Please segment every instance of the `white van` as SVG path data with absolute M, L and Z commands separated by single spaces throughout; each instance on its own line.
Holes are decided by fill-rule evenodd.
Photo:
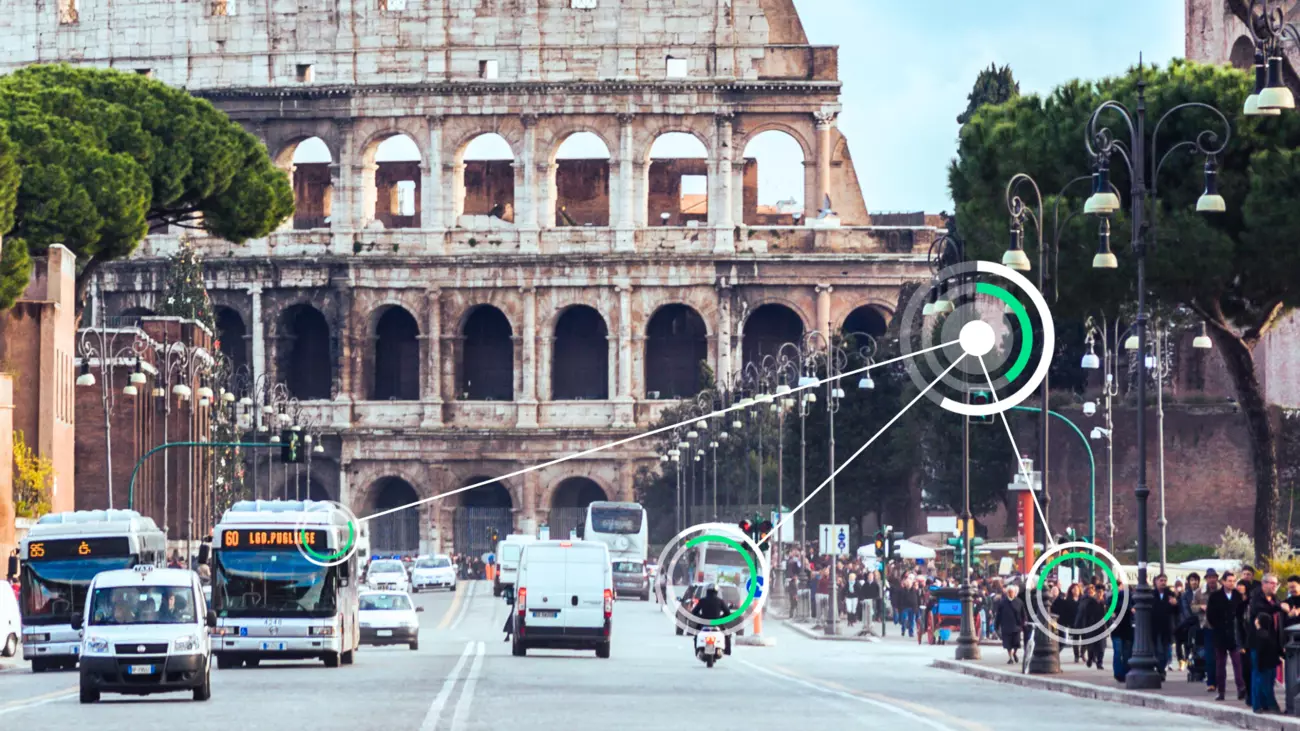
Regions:
M 493 595 L 500 596 L 507 587 L 513 587 L 516 582 L 519 563 L 524 545 L 538 540 L 533 536 L 518 534 L 511 534 L 503 540 L 498 542 L 495 553 L 498 569 L 494 580 Z
M 215 613 L 207 609 L 197 572 L 181 569 L 159 569 L 145 564 L 130 569 L 105 571 L 95 576 L 87 592 L 84 613 L 73 616 L 74 629 L 81 630 L 80 663 L 80 702 L 95 703 L 103 692 L 137 695 L 192 689 L 194 701 L 206 701 L 211 695 L 209 629 L 218 623 Z
M 612 566 L 607 546 L 603 543 L 586 541 L 537 541 L 525 545 L 519 564 L 514 610 L 513 655 L 522 657 L 531 648 L 564 649 L 593 649 L 600 658 L 609 658 L 612 632 L 612 615 L 614 600 Z
M 0 582 L 0 657 L 13 657 L 17 652 L 20 645 L 21 627 L 21 618 L 17 599 L 8 582 Z

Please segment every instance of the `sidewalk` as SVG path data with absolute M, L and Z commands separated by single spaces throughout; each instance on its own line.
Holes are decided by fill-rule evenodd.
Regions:
M 982 659 L 976 661 L 934 660 L 931 666 L 980 678 L 1036 689 L 1065 693 L 1079 697 L 1143 707 L 1202 718 L 1241 728 L 1295 731 L 1300 731 L 1300 718 L 1270 714 L 1256 714 L 1242 701 L 1236 700 L 1236 690 L 1231 690 L 1226 701 L 1215 701 L 1203 682 L 1187 682 L 1185 672 L 1170 672 L 1160 691 L 1130 691 L 1115 680 L 1108 664 L 1104 671 L 1086 667 L 1083 663 L 1076 664 L 1068 647 L 1062 654 L 1060 675 L 1029 675 L 1021 673 L 1019 665 L 1006 665 L 1006 653 L 998 647 L 982 646 Z M 1284 699 L 1279 688 L 1279 703 Z

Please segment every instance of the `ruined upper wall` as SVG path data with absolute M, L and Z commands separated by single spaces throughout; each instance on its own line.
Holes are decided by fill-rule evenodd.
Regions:
M 810 48 L 791 0 L 258 0 L 25 0 L 8 4 L 0 18 L 1 72 L 32 63 L 61 61 L 144 70 L 168 84 L 194 89 L 221 87 L 267 87 L 480 81 L 494 71 L 498 81 L 656 80 L 670 78 L 669 58 L 685 60 L 685 77 L 694 80 L 788 78 L 836 82 L 835 49 Z
M 1250 32 L 1245 23 L 1238 18 L 1225 0 L 1187 0 L 1185 7 L 1185 55 L 1188 59 L 1202 62 L 1231 64 L 1239 68 L 1248 69 L 1253 65 L 1254 44 Z M 1283 4 L 1284 14 L 1288 22 L 1300 24 L 1300 0 L 1287 0 Z M 1287 46 L 1286 54 L 1293 67 L 1300 58 L 1300 54 L 1294 46 Z

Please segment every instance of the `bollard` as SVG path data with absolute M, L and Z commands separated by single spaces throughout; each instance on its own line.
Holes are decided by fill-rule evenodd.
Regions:
M 1284 629 L 1288 635 L 1284 650 L 1285 655 L 1284 676 L 1285 683 L 1284 690 L 1284 714 L 1289 715 L 1297 715 L 1297 696 L 1300 696 L 1300 625 Z
M 1057 674 L 1061 673 L 1060 664 L 1060 647 L 1055 635 L 1044 632 L 1038 626 L 1033 625 L 1035 647 L 1030 662 L 1028 670 L 1030 674 Z M 1054 614 L 1048 619 L 1056 629 L 1056 618 Z

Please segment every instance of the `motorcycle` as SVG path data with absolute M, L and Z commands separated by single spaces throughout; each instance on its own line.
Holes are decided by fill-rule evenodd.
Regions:
M 696 647 L 697 658 L 704 662 L 708 668 L 712 668 L 715 662 L 724 654 L 725 638 L 721 631 L 711 628 L 701 629 L 697 636 Z

